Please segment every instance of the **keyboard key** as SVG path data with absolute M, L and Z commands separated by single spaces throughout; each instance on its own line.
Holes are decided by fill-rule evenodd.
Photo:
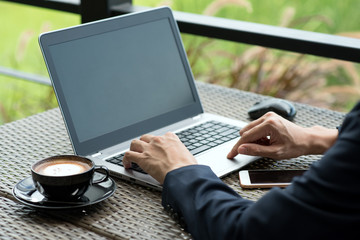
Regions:
M 200 147 L 192 150 L 190 152 L 194 155 L 195 155 L 211 148 L 210 146 L 204 145 Z
M 115 156 L 109 159 L 104 160 L 106 161 L 120 166 L 124 166 L 122 161 L 124 156 L 124 154 L 120 154 L 120 155 Z M 136 163 L 132 163 L 132 165 L 130 169 L 143 173 L 147 173 L 144 170 L 139 167 Z
M 219 145 L 225 142 L 220 139 L 218 139 L 213 142 L 216 143 Z
M 132 163 L 131 169 L 135 171 L 136 171 L 146 174 L 146 172 L 139 166 L 135 163 Z
M 209 142 L 211 143 L 206 144 L 212 147 L 214 147 L 220 145 L 214 142 Z
M 189 150 L 191 153 L 196 154 L 204 151 L 210 148 L 215 147 L 225 142 L 233 139 L 239 137 L 239 133 L 240 127 L 234 126 L 227 124 L 214 121 L 210 121 L 205 123 L 201 124 L 180 132 L 177 134 L 180 139 Z
M 229 129 L 225 131 L 220 133 L 219 134 L 223 136 L 227 136 L 234 133 L 234 132 L 238 132 L 237 131 L 233 129 Z
M 217 146 L 235 138 L 239 137 L 239 133 L 240 129 L 239 127 L 213 121 L 208 122 L 204 123 L 177 133 L 177 135 L 183 143 L 193 155 L 195 155 Z M 121 154 L 108 159 L 105 161 L 121 166 L 123 166 L 122 160 L 125 154 Z M 136 171 L 145 173 L 137 164 L 133 163 L 130 169 Z

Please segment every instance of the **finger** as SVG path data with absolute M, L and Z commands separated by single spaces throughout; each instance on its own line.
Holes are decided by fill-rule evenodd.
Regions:
M 146 142 L 141 140 L 136 139 L 132 141 L 130 145 L 130 151 L 132 151 L 139 152 L 140 153 L 144 151 L 144 148 L 147 143 Z
M 250 123 L 240 130 L 240 135 L 241 135 L 245 132 L 246 132 L 251 129 L 261 124 L 268 119 L 274 117 L 278 117 L 278 115 L 276 113 L 272 112 L 268 112 L 258 119 L 255 120 Z
M 183 143 L 182 142 L 178 136 L 179 135 L 174 134 L 176 133 L 170 132 L 168 132 L 163 136 L 169 139 L 172 139 L 176 141 L 177 142 Z
M 167 132 L 164 136 L 173 138 L 178 139 L 179 139 L 177 135 L 175 133 L 171 132 Z
M 126 152 L 122 161 L 125 168 L 129 168 L 131 167 L 131 163 L 133 162 L 138 164 L 140 161 L 142 154 L 137 152 L 131 151 L 127 151 L 129 152 Z
M 237 154 L 238 156 L 238 149 L 241 144 L 240 139 L 233 147 L 229 153 L 228 152 L 227 158 L 230 159 L 234 158 Z
M 262 121 L 262 123 L 258 124 L 242 134 L 242 135 L 238 142 L 233 146 L 232 150 L 228 153 L 227 158 L 231 159 L 235 157 L 235 156 L 240 153 L 238 152 L 240 145 L 244 144 L 245 143 L 250 143 L 257 142 L 258 144 L 269 145 L 268 141 L 265 141 L 265 139 L 268 140 L 267 137 L 267 131 L 264 130 L 266 126 L 264 126 Z
M 271 128 L 272 127 L 265 123 L 262 123 L 258 125 L 247 131 L 243 133 L 239 141 L 241 143 L 239 144 L 247 143 L 251 143 L 255 142 L 260 141 L 267 138 L 269 134 Z
M 278 154 L 279 148 L 276 146 L 268 146 L 250 143 L 248 144 L 241 144 L 237 150 L 239 154 L 243 154 L 247 155 L 256 156 L 266 157 L 276 159 Z
M 140 140 L 145 142 L 149 143 L 154 136 L 149 134 L 144 134 L 146 135 L 142 135 L 140 138 Z
M 264 122 L 265 119 L 263 115 L 262 117 L 258 119 L 251 122 L 244 127 L 240 130 L 240 135 L 244 134 L 243 133 L 248 131 L 254 127 Z

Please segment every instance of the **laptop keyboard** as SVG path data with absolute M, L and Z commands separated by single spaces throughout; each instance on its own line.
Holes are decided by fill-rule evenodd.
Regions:
M 239 137 L 239 133 L 240 129 L 239 127 L 215 121 L 209 121 L 204 123 L 182 131 L 177 133 L 176 134 L 183 143 L 194 156 L 202 152 L 226 142 Z M 123 166 L 122 160 L 125 154 L 121 154 L 106 160 L 108 162 L 118 165 Z M 132 169 L 139 172 L 145 173 L 136 163 L 132 163 Z

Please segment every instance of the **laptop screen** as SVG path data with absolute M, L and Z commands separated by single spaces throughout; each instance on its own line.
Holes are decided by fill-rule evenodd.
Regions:
M 75 148 L 84 149 L 83 154 L 111 146 L 122 141 L 127 140 L 177 121 L 186 116 L 186 108 L 200 104 L 194 87 L 192 77 L 182 46 L 176 36 L 177 28 L 171 25 L 171 18 L 167 17 L 157 18 L 144 21 L 139 24 L 123 25 L 117 28 L 98 32 L 99 26 L 93 29 L 93 35 L 90 28 L 84 35 L 76 33 L 74 38 L 49 44 L 46 48 L 51 61 L 51 67 L 48 59 L 45 55 L 56 93 Z M 105 24 L 111 19 L 100 23 Z M 77 27 L 69 30 L 76 31 Z M 65 36 L 71 36 L 68 32 Z

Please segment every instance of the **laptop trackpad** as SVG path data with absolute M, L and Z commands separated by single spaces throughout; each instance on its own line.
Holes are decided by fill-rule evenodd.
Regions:
M 198 155 L 196 158 L 199 164 L 208 165 L 218 177 L 220 177 L 239 169 L 256 160 L 260 158 L 256 156 L 251 156 L 239 154 L 233 159 L 228 159 L 226 156 L 230 151 L 237 141 L 238 140 L 234 140 L 215 148 Z

